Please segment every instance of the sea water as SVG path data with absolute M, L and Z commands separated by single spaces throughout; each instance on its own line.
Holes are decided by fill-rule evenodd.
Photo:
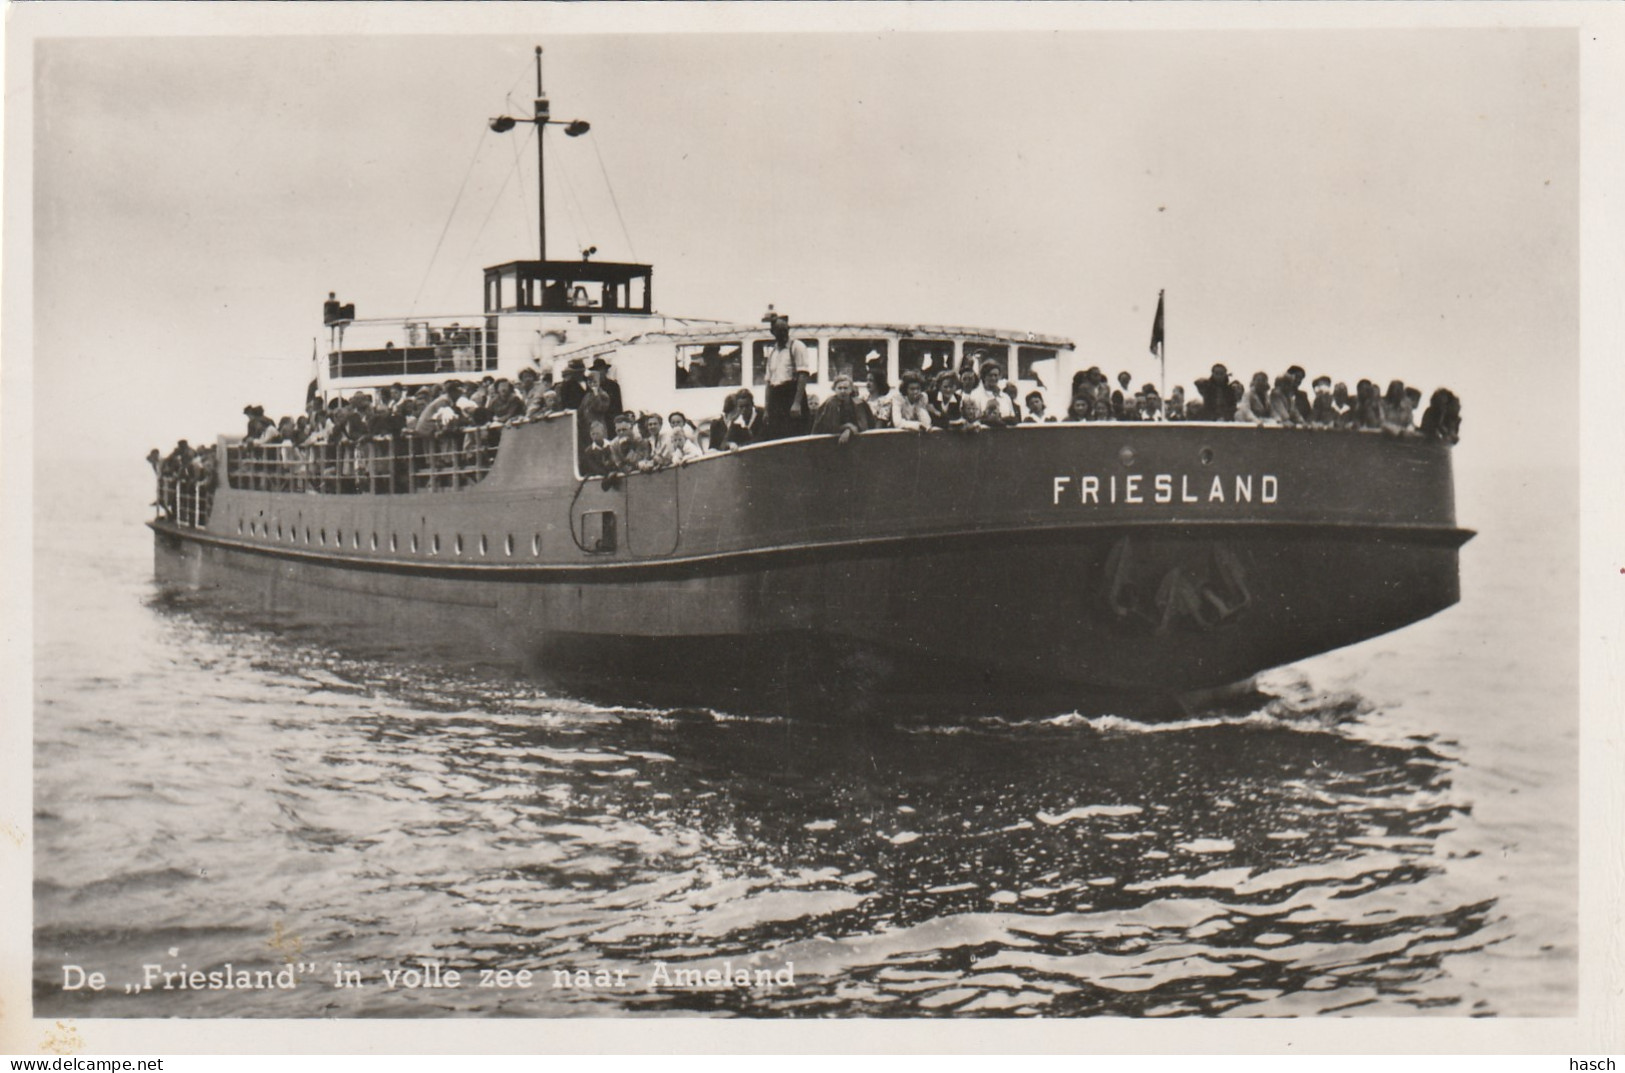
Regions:
M 225 618 L 153 582 L 149 472 L 138 462 L 111 471 L 50 461 L 37 475 L 34 758 L 34 1003 L 40 1017 L 586 1016 L 694 1012 L 764 1016 L 1572 1015 L 1577 997 L 1577 498 L 1575 481 L 1515 472 L 1461 476 L 1460 522 L 1480 532 L 1462 551 L 1462 603 L 1406 630 L 1265 674 L 1257 704 L 1165 724 L 1071 714 L 926 728 L 881 716 L 847 727 L 707 710 L 612 709 L 577 702 L 507 673 L 344 654 L 342 639 Z

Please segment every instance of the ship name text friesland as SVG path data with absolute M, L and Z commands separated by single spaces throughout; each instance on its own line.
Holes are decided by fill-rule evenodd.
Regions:
M 1279 501 L 1280 483 L 1275 474 L 1237 474 L 1232 477 L 1158 473 L 1154 474 L 1132 474 L 1102 476 L 1091 474 L 1054 476 L 1052 482 L 1052 503 L 1057 506 L 1074 502 L 1087 505 L 1184 504 L 1211 503 L 1248 503 L 1273 504 Z

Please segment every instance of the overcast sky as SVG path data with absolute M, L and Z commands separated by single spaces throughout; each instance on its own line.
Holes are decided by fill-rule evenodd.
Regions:
M 535 256 L 534 154 L 528 126 L 498 137 L 484 123 L 504 110 L 528 114 L 539 42 L 555 116 L 590 120 L 591 135 L 549 141 L 550 249 L 559 258 L 596 244 L 601 257 L 654 263 L 656 304 L 663 312 L 755 320 L 769 302 L 803 321 L 884 320 L 984 325 L 1068 335 L 1090 362 L 1155 379 L 1147 341 L 1159 288 L 1167 291 L 1168 382 L 1188 384 L 1216 360 L 1243 374 L 1301 364 L 1313 374 L 1451 386 L 1461 394 L 1474 464 L 1513 461 L 1537 421 L 1558 458 L 1576 458 L 1578 435 L 1528 399 L 1570 400 L 1578 387 L 1578 39 L 1572 29 L 962 33 L 60 38 L 38 41 L 34 77 L 35 374 L 39 401 L 73 397 L 95 432 L 68 450 L 117 457 L 238 429 L 246 402 L 289 413 L 300 404 L 323 297 L 334 289 L 365 317 L 478 311 L 482 265 Z

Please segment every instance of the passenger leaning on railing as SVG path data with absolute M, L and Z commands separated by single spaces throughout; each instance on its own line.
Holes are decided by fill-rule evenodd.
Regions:
M 832 384 L 832 395 L 820 405 L 815 415 L 811 430 L 812 434 L 838 434 L 840 444 L 845 444 L 853 437 L 873 427 L 873 419 L 866 405 L 855 398 L 854 384 L 850 375 L 838 374 Z
M 950 371 L 944 371 L 935 378 L 932 396 L 932 419 L 934 428 L 944 429 L 963 426 L 960 401 L 961 393 L 958 377 Z
M 698 442 L 697 432 L 682 412 L 674 412 L 669 415 L 666 429 L 654 452 L 654 460 L 657 467 L 678 465 L 701 458 L 703 454 Z
M 901 377 L 901 391 L 892 396 L 891 411 L 894 428 L 923 432 L 934 430 L 933 413 L 930 401 L 926 393 L 923 376 L 917 370 L 909 370 Z
M 650 457 L 650 449 L 645 440 L 635 432 L 636 417 L 627 411 L 613 416 L 614 435 L 609 444 L 612 471 L 623 473 L 637 472 Z
M 525 412 L 525 402 L 517 393 L 512 382 L 504 378 L 496 381 L 492 398 L 487 402 L 492 421 L 505 423 L 524 416 Z
M 589 427 L 589 443 L 583 450 L 581 456 L 581 471 L 584 476 L 606 476 L 615 470 L 612 448 L 604 424 L 595 420 Z
M 711 420 L 707 437 L 707 449 L 713 452 L 726 451 L 750 445 L 762 441 L 764 418 L 763 411 L 757 407 L 754 395 L 748 388 L 741 388 L 726 399 L 722 416 Z
M 1421 423 L 1420 433 L 1424 438 L 1441 439 L 1451 444 L 1458 443 L 1461 422 L 1460 401 L 1449 389 L 1440 388 L 1433 393 Z

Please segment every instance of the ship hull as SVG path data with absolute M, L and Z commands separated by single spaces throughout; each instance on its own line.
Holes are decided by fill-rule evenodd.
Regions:
M 392 498 L 225 491 L 205 529 L 156 522 L 159 578 L 277 624 L 320 624 L 343 649 L 516 668 L 591 700 L 829 715 L 875 712 L 1178 711 L 1180 700 L 1243 683 L 1260 671 L 1391 631 L 1448 608 L 1459 599 L 1457 549 L 1472 534 L 1454 525 L 1448 448 L 1334 433 L 1294 435 L 1290 453 L 1266 429 L 1083 428 L 964 437 L 885 437 L 918 468 L 910 485 L 916 497 L 892 518 L 856 481 L 873 463 L 823 440 L 774 445 L 686 468 L 716 467 L 711 483 L 671 474 L 569 484 L 570 492 L 486 488 L 487 502 L 452 493 Z M 362 525 L 355 501 L 379 499 L 383 510 L 462 510 L 460 528 L 482 512 L 507 529 L 522 510 L 531 529 L 558 522 L 571 534 L 569 554 L 527 563 L 490 562 L 496 528 L 474 562 L 472 534 L 457 556 L 322 554 L 302 535 L 313 517 L 319 531 Z M 295 539 L 238 539 L 230 519 L 299 510 Z M 582 549 L 580 518 L 594 511 L 619 512 L 615 553 L 593 559 Z M 797 478 L 795 502 L 838 506 L 787 520 L 762 502 L 786 466 Z M 637 513 L 670 488 L 664 516 Z M 1316 486 L 1317 469 L 1340 473 L 1336 486 Z M 1214 443 L 1232 465 L 1213 468 Z M 941 499 L 920 503 L 920 489 L 936 489 Z M 1137 470 L 1145 479 L 1131 486 L 1117 479 Z M 777 516 L 785 531 L 761 532 Z

